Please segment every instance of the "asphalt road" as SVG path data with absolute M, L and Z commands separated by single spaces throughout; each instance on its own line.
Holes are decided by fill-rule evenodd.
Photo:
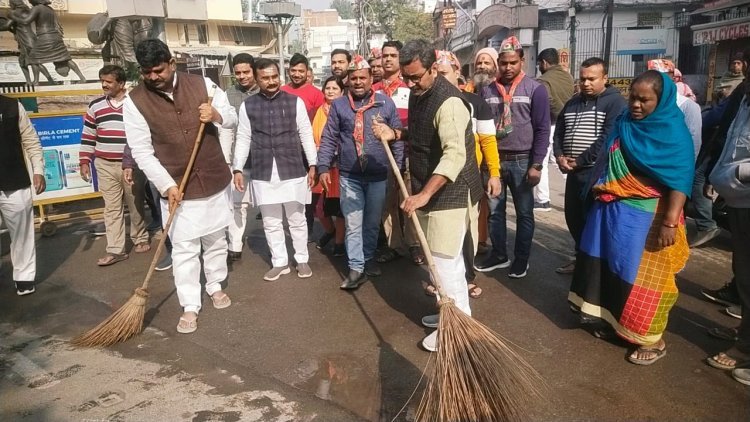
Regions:
M 302 280 L 291 274 L 273 283 L 263 282 L 262 275 L 269 267 L 268 253 L 260 222 L 249 219 L 249 247 L 231 271 L 226 292 L 233 298 L 232 307 L 218 311 L 208 305 L 200 315 L 198 332 L 183 336 L 174 331 L 180 312 L 170 273 L 158 273 L 154 279 L 144 333 L 126 343 L 104 350 L 76 349 L 68 343 L 72 337 L 99 322 L 125 302 L 144 275 L 152 253 L 133 255 L 128 260 L 107 268 L 96 267 L 96 259 L 104 253 L 105 239 L 90 236 L 84 223 L 61 228 L 53 238 L 38 238 L 38 286 L 36 295 L 16 297 L 8 255 L 2 258 L 0 293 L 0 421 L 410 421 L 422 394 L 418 384 L 430 356 L 417 345 L 428 331 L 420 326 L 420 317 L 436 311 L 434 300 L 422 292 L 427 273 L 404 258 L 384 267 L 384 275 L 365 284 L 353 294 L 337 289 L 346 268 L 343 260 L 310 248 L 313 278 Z M 474 316 L 502 335 L 545 378 L 544 397 L 529 410 L 529 421 L 750 421 L 750 389 L 732 380 L 728 373 L 708 367 L 703 359 L 732 345 L 706 335 L 707 328 L 737 324 L 721 308 L 702 299 L 699 289 L 720 287 L 731 275 L 728 234 L 693 253 L 687 267 L 679 276 L 680 298 L 672 312 L 666 336 L 668 355 L 651 367 L 640 367 L 626 362 L 627 345 L 597 339 L 581 327 L 566 301 L 570 278 L 555 274 L 553 269 L 566 262 L 573 246 L 563 221 L 561 182 L 553 176 L 553 212 L 537 214 L 537 227 L 528 277 L 511 281 L 504 270 L 478 275 L 484 294 L 472 302 Z

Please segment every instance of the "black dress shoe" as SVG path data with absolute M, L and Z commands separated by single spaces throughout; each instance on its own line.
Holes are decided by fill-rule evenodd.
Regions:
M 238 261 L 241 259 L 242 252 L 240 252 L 228 251 L 227 260 L 227 261 L 231 262 Z
M 340 284 L 340 289 L 345 290 L 355 290 L 362 284 L 366 281 L 365 274 L 361 272 L 353 270 L 350 270 L 349 275 L 343 280 L 341 286 Z

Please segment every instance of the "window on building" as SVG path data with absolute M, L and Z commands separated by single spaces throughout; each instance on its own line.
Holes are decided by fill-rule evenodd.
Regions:
M 208 44 L 208 32 L 207 25 L 204 24 L 200 24 L 196 26 L 199 44 Z
M 540 14 L 539 19 L 539 30 L 565 30 L 566 26 L 566 17 L 567 17 L 565 13 L 549 13 L 545 14 Z
M 637 15 L 637 26 L 641 27 L 642 26 L 662 26 L 662 17 L 661 12 L 638 12 Z
M 197 25 L 191 24 L 183 24 L 182 26 L 183 32 L 182 39 L 185 45 L 189 45 L 192 43 L 204 44 L 202 45 L 208 44 L 208 33 L 207 26 L 204 24 Z
M 231 26 L 225 25 L 218 25 L 218 33 L 219 43 L 223 45 L 238 45 L 257 46 L 263 44 L 261 29 L 252 27 Z

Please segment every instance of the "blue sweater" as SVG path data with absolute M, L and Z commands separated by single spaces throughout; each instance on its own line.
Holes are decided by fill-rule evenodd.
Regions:
M 338 166 L 342 177 L 374 182 L 386 180 L 390 166 L 385 150 L 381 142 L 374 136 L 371 123 L 373 118 L 379 115 L 383 118 L 386 124 L 392 128 L 402 128 L 395 104 L 391 98 L 376 92 L 375 105 L 364 113 L 365 134 L 364 153 L 367 157 L 367 164 L 363 171 L 358 159 L 353 134 L 356 115 L 349 102 L 348 96 L 343 96 L 337 99 L 332 103 L 327 122 L 322 134 L 318 155 L 318 172 L 322 174 L 328 172 L 338 154 Z M 404 168 L 404 141 L 395 141 L 390 144 L 394 157 L 400 168 Z M 359 107 L 367 103 L 372 95 L 372 92 L 360 100 L 355 99 L 355 106 Z

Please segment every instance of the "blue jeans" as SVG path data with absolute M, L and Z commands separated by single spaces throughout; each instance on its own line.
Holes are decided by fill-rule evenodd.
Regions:
M 709 160 L 705 160 L 696 166 L 692 190 L 692 195 L 690 199 L 694 207 L 695 211 L 694 220 L 699 231 L 707 231 L 717 228 L 717 224 L 713 219 L 713 201 L 703 195 L 703 187 L 707 180 L 707 176 L 705 172 Z
M 386 195 L 386 181 L 370 182 L 340 176 L 340 206 L 345 219 L 346 232 L 345 241 L 348 259 L 349 269 L 361 272 L 364 271 L 365 262 L 374 258 L 378 240 L 380 222 Z
M 514 259 L 528 261 L 535 227 L 533 211 L 534 199 L 532 186 L 527 183 L 526 176 L 529 165 L 529 158 L 514 158 L 501 160 L 501 174 L 503 185 L 500 197 L 489 199 L 490 216 L 489 221 L 489 232 L 492 243 L 492 253 L 502 260 L 508 258 L 507 249 L 506 207 L 508 187 L 512 193 L 517 222 L 514 253 Z

